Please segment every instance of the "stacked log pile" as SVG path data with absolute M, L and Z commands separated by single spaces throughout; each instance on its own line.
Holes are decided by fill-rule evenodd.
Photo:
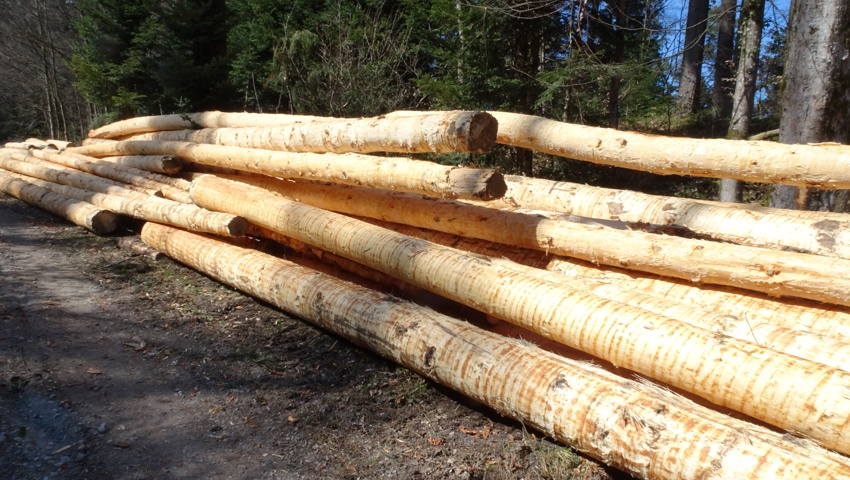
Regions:
M 497 142 L 573 158 L 652 171 L 837 188 L 850 186 L 850 155 L 844 147 L 786 146 L 763 143 L 671 139 L 563 124 L 540 118 L 500 112 L 398 112 L 377 118 L 355 119 L 210 112 L 137 118 L 95 129 L 81 148 L 32 139 L 0 148 L 0 189 L 101 234 L 117 227 L 116 214 L 146 220 L 140 235 L 146 244 L 208 275 L 351 340 L 609 464 L 643 478 L 850 478 L 850 255 L 850 215 L 791 211 L 649 195 L 532 178 L 504 177 L 495 170 L 441 165 L 407 157 L 420 152 L 484 153 Z M 243 235 L 269 238 L 298 254 L 282 259 L 230 240 Z M 300 256 L 332 266 L 321 272 L 292 262 Z M 454 305 L 446 315 L 428 307 L 437 301 Z

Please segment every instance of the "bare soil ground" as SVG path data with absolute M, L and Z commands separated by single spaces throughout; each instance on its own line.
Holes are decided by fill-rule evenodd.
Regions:
M 211 280 L 168 259 L 155 260 L 116 247 L 117 237 L 99 237 L 0 193 L 0 478 L 17 479 L 279 478 L 284 479 L 346 478 L 595 479 L 628 478 L 485 408 L 346 342 Z

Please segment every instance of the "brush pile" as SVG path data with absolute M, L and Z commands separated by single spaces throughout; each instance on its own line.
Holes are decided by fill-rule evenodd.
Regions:
M 211 112 L 130 119 L 93 130 L 82 147 L 33 139 L 0 148 L 0 190 L 104 235 L 117 228 L 120 214 L 145 221 L 140 236 L 146 244 L 193 268 L 374 351 L 606 463 L 645 479 L 850 478 L 850 268 L 850 214 L 796 211 L 659 196 L 540 179 L 504 176 L 494 169 L 451 166 L 405 157 L 415 153 L 484 153 L 497 142 L 577 159 L 667 174 L 696 175 L 826 188 L 850 188 L 850 150 L 839 146 L 794 146 L 742 141 L 677 139 L 577 126 L 515 113 L 451 112 L 398 112 L 375 118 L 354 119 Z

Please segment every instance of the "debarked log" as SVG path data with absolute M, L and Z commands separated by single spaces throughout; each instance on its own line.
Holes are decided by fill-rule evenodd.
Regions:
M 470 397 L 609 464 L 643 478 L 668 479 L 705 478 L 761 479 L 844 478 L 850 474 L 846 459 L 827 452 L 805 441 L 794 440 L 701 407 L 658 387 L 616 377 L 598 367 L 566 359 L 521 342 L 496 335 L 425 308 L 309 270 L 286 261 L 190 233 L 148 223 L 142 230 L 143 241 L 181 262 L 231 286 L 262 299 Z
M 828 212 L 798 211 L 741 204 L 730 204 L 645 194 L 640 192 L 605 188 L 528 177 L 506 176 L 507 193 L 498 203 L 528 208 L 563 212 L 585 217 L 681 227 L 706 238 L 746 245 L 831 256 L 850 259 L 850 215 Z
M 58 216 L 98 234 L 107 234 L 112 232 L 117 228 L 118 218 L 116 214 L 110 211 L 99 208 L 88 202 L 64 196 L 10 175 L 3 170 L 0 170 L 0 191 Z
M 718 405 L 728 407 L 787 430 L 802 433 L 839 452 L 850 452 L 850 404 L 841 392 L 850 391 L 850 373 L 688 325 L 682 322 L 518 272 L 484 256 L 467 253 L 407 236 L 351 218 L 289 200 L 259 188 L 208 176 L 195 180 L 191 191 L 194 202 L 209 209 L 241 215 L 251 222 L 347 258 L 532 331 L 592 355 L 696 394 Z
M 112 193 L 100 193 L 36 178 L 27 178 L 23 174 L 9 173 L 13 177 L 18 178 L 66 197 L 84 201 L 120 214 L 143 220 L 149 220 L 197 231 L 235 237 L 244 235 L 247 229 L 247 221 L 240 217 L 225 213 L 209 211 L 196 206 L 162 199 L 144 199 Z
M 238 181 L 274 191 L 324 209 L 419 227 L 577 258 L 595 263 L 629 269 L 702 283 L 724 285 L 766 293 L 775 296 L 793 296 L 846 306 L 850 305 L 850 260 L 839 259 L 702 240 L 680 238 L 637 231 L 629 231 L 498 210 L 449 200 L 429 198 L 409 193 L 381 191 L 353 186 L 322 185 L 257 177 L 240 177 Z
M 506 189 L 503 176 L 494 169 L 463 168 L 441 165 L 430 162 L 398 157 L 380 157 L 357 154 L 332 154 L 279 152 L 266 150 L 185 142 L 129 141 L 77 147 L 73 152 L 96 157 L 119 155 L 172 155 L 190 161 L 220 167 L 231 168 L 278 177 L 314 179 L 349 185 L 359 185 L 390 190 L 419 193 L 438 197 L 489 200 L 502 197 Z
M 833 189 L 850 189 L 850 147 L 827 147 L 815 145 L 795 145 L 753 141 L 670 137 L 571 124 L 535 116 L 504 112 L 490 112 L 499 122 L 497 143 L 527 148 L 549 154 L 585 161 L 666 175 L 685 175 L 718 178 L 727 178 L 751 182 L 772 183 Z
M 339 153 L 368 153 L 381 152 L 404 153 L 447 153 L 451 152 L 472 153 L 486 153 L 495 143 L 498 126 L 496 120 L 486 112 L 460 111 L 431 112 L 415 117 L 400 117 L 384 116 L 350 119 L 321 119 L 299 122 L 293 122 L 278 126 L 227 128 L 209 128 L 189 130 L 160 131 L 138 134 L 121 138 L 127 140 L 192 142 L 294 152 Z

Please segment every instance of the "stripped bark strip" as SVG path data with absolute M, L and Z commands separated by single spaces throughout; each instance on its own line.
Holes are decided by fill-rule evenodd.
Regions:
M 850 404 L 844 395 L 850 391 L 850 373 L 711 332 L 668 318 L 520 273 L 484 256 L 471 254 L 407 236 L 348 217 L 292 201 L 259 188 L 208 176 L 195 180 L 191 191 L 194 202 L 209 209 L 241 215 L 251 222 L 318 247 L 515 324 L 582 351 L 698 395 L 718 405 L 728 407 L 787 430 L 802 433 L 839 452 L 850 453 Z
M 398 223 L 403 223 L 429 229 L 577 258 L 595 263 L 625 268 L 703 283 L 724 285 L 767 293 L 771 295 L 800 297 L 846 306 L 850 305 L 850 260 L 832 258 L 700 240 L 678 238 L 635 231 L 625 231 L 566 221 L 554 220 L 471 205 L 460 202 L 427 198 L 399 192 L 382 192 L 366 188 L 313 185 L 302 182 L 284 182 L 269 178 L 247 177 L 238 181 L 277 191 L 321 208 Z
M 76 153 L 98 157 L 102 156 L 147 154 L 172 155 L 189 161 L 222 167 L 232 168 L 279 177 L 314 179 L 346 184 L 425 194 L 440 197 L 488 200 L 501 197 L 506 189 L 502 176 L 494 169 L 472 169 L 440 165 L 431 162 L 395 157 L 379 157 L 356 154 L 330 154 L 279 152 L 265 150 L 181 142 L 130 141 L 86 146 L 75 149 Z
M 563 257 L 542 254 L 538 252 L 484 241 L 467 239 L 431 230 L 373 220 L 374 224 L 409 236 L 423 239 L 439 244 L 492 257 L 491 261 L 507 268 L 574 290 L 585 292 L 614 301 L 643 309 L 649 312 L 675 319 L 700 328 L 843 370 L 850 371 L 850 337 L 840 339 L 817 334 L 803 329 L 792 316 L 779 319 L 755 319 L 726 313 L 722 308 L 708 309 L 650 294 L 642 289 L 634 288 L 627 275 L 613 279 L 597 276 L 579 274 L 566 278 L 557 269 L 557 265 L 574 263 Z M 555 271 L 545 271 L 548 267 Z
M 740 204 L 730 204 L 652 195 L 626 190 L 609 189 L 579 184 L 516 176 L 506 176 L 507 192 L 499 204 L 535 209 L 558 211 L 586 217 L 674 226 L 684 228 L 704 237 L 745 245 L 788 250 L 850 259 L 850 215 L 827 212 L 795 211 Z
M 98 234 L 107 234 L 112 232 L 117 228 L 118 218 L 114 213 L 97 207 L 87 202 L 78 200 L 52 192 L 44 188 L 14 177 L 0 169 L 0 192 L 10 195 L 18 199 L 42 209 Z
M 490 112 L 499 122 L 497 143 L 527 148 L 546 153 L 606 165 L 616 166 L 664 175 L 683 175 L 734 179 L 751 182 L 772 183 L 833 189 L 850 189 L 850 150 L 846 147 L 832 148 L 810 145 L 790 145 L 775 143 L 717 139 L 697 139 L 660 136 L 564 123 L 534 116 L 503 112 Z
M 180 160 L 171 156 L 157 155 L 136 155 L 132 156 L 119 156 L 105 157 L 101 158 L 102 161 L 130 167 L 141 170 L 156 173 L 172 175 L 180 172 L 183 166 Z
M 117 122 L 89 131 L 89 137 L 101 139 L 109 139 L 138 133 L 158 131 L 227 127 L 256 127 L 285 125 L 289 123 L 328 119 L 328 117 L 320 117 L 274 114 L 240 113 L 232 113 L 213 111 L 196 113 L 138 117 Z
M 208 211 L 193 205 L 188 205 L 165 200 L 157 201 L 146 201 L 119 195 L 94 192 L 66 185 L 59 184 L 35 178 L 29 178 L 13 173 L 8 174 L 16 178 L 23 179 L 32 184 L 44 189 L 49 190 L 65 197 L 87 202 L 119 214 L 125 215 L 133 218 L 167 224 L 196 231 L 234 237 L 244 235 L 247 229 L 247 220 L 230 214 Z
M 9 171 L 55 183 L 72 186 L 87 190 L 124 196 L 141 200 L 160 199 L 152 195 L 150 191 L 146 189 L 106 179 L 71 168 L 46 162 L 31 156 L 14 153 L 8 149 L 0 150 L 0 167 Z
M 643 478 L 668 479 L 700 478 L 773 479 L 823 478 L 836 479 L 850 475 L 846 460 L 805 442 L 793 442 L 780 435 L 709 410 L 659 388 L 616 377 L 590 364 L 572 361 L 521 342 L 496 335 L 422 307 L 312 271 L 286 261 L 197 235 L 147 223 L 142 230 L 143 241 L 181 262 L 235 288 L 262 299 L 485 404 L 613 466 Z
M 192 142 L 294 152 L 370 153 L 379 152 L 408 153 L 445 152 L 484 153 L 494 146 L 498 127 L 496 120 L 486 112 L 448 111 L 435 112 L 415 117 L 392 117 L 384 116 L 354 119 L 333 119 L 294 123 L 271 127 L 253 127 L 166 131 L 151 132 L 123 138 L 123 140 Z
M 72 168 L 88 173 L 126 184 L 161 192 L 165 198 L 183 203 L 192 203 L 187 191 L 153 179 L 145 175 L 147 172 L 117 165 L 111 165 L 94 158 L 72 153 L 58 153 L 45 150 L 39 150 L 30 152 L 33 157 L 56 164 Z

